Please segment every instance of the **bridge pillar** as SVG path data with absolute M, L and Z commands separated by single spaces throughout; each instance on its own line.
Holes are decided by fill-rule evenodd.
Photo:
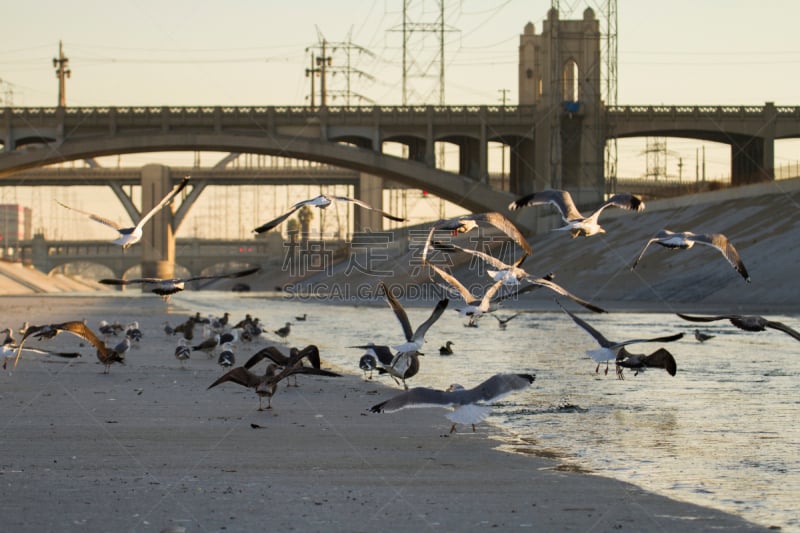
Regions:
M 170 278 L 174 277 L 175 250 L 175 241 L 173 229 L 173 213 L 171 208 L 167 206 L 154 215 L 152 219 L 145 224 L 141 244 L 141 268 L 143 277 Z M 141 173 L 142 199 L 141 213 L 145 214 L 161 201 L 164 196 L 172 189 L 169 168 L 162 165 L 151 164 L 143 167 Z
M 374 208 L 383 210 L 383 178 L 362 172 L 359 176 L 359 181 L 355 188 L 355 198 L 364 201 Z M 375 211 L 355 207 L 354 212 L 354 232 L 363 232 L 368 230 L 374 232 L 381 231 L 383 226 L 383 217 Z
M 774 157 L 775 123 L 777 116 L 777 110 L 772 102 L 767 102 L 764 109 L 765 127 L 758 132 L 762 135 L 755 137 L 744 137 L 740 136 L 734 137 L 731 146 L 731 184 L 735 186 L 772 180 L 774 179 Z
M 512 151 L 512 193 L 525 194 L 546 188 L 568 189 L 578 205 L 595 204 L 602 200 L 605 191 L 603 158 L 605 143 L 600 73 L 601 67 L 599 23 L 592 9 L 586 8 L 582 20 L 560 20 L 557 10 L 551 8 L 543 25 L 542 33 L 538 36 L 532 23 L 526 25 L 520 38 L 519 55 L 519 105 L 537 105 L 533 148 L 529 149 Z
M 48 244 L 43 233 L 36 233 L 33 237 L 31 244 L 31 255 L 30 260 L 34 267 L 41 272 L 48 273 L 52 270 L 52 267 L 48 252 Z

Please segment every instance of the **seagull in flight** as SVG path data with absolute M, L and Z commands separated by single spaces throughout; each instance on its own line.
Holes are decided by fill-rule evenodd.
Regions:
M 489 270 L 488 271 L 495 283 L 486 290 L 483 297 L 479 300 L 456 278 L 441 268 L 427 261 L 429 243 L 436 247 L 438 243 L 429 241 L 423 250 L 422 257 L 423 264 L 427 264 L 458 292 L 467 303 L 467 307 L 460 310 L 462 316 L 477 316 L 494 311 L 490 306 L 498 290 L 505 285 L 518 285 L 521 279 L 535 286 L 547 288 L 559 294 L 568 298 L 594 312 L 602 313 L 606 311 L 574 295 L 552 280 L 552 275 L 540 278 L 533 277 L 524 270 L 520 266 L 527 256 L 523 255 L 512 265 L 507 265 L 502 261 L 490 255 L 477 250 L 472 250 L 449 244 L 442 248 L 456 250 L 475 255 L 499 270 L 495 271 Z
M 720 233 L 697 234 L 690 232 L 682 232 L 678 233 L 663 229 L 647 242 L 631 268 L 631 270 L 635 269 L 645 252 L 651 244 L 655 243 L 667 248 L 674 249 L 690 249 L 696 244 L 706 245 L 717 249 L 726 259 L 731 265 L 748 283 L 751 281 L 748 273 L 735 247 L 729 241 L 725 235 Z
M 591 213 L 588 217 L 584 217 L 576 207 L 570 193 L 564 190 L 545 190 L 524 196 L 509 204 L 508 208 L 512 211 L 526 207 L 551 203 L 558 209 L 565 225 L 555 229 L 569 231 L 574 238 L 582 235 L 588 237 L 600 233 L 606 233 L 605 229 L 597 222 L 603 210 L 609 207 L 619 207 L 627 210 L 640 211 L 644 210 L 645 205 L 642 199 L 634 195 L 626 193 L 619 193 L 614 195 Z
M 385 218 L 400 222 L 406 221 L 406 219 L 396 216 L 373 207 L 366 203 L 360 200 L 343 196 L 335 196 L 322 194 L 316 197 L 296 203 L 289 211 L 278 217 L 254 229 L 254 232 L 259 234 L 271 230 L 280 224 L 288 218 L 295 212 L 304 206 L 311 206 L 325 209 L 335 201 L 339 201 L 350 202 L 362 208 L 378 212 Z
M 683 333 L 647 339 L 634 339 L 617 342 L 609 340 L 585 321 L 565 308 L 556 300 L 558 304 L 567 315 L 579 326 L 592 336 L 599 345 L 600 349 L 588 350 L 587 354 L 597 363 L 596 372 L 598 372 L 601 364 L 606 361 L 606 375 L 608 371 L 608 363 L 613 360 L 617 365 L 617 374 L 619 378 L 623 379 L 621 367 L 636 368 L 637 373 L 647 367 L 664 368 L 672 377 L 676 374 L 677 366 L 673 356 L 668 351 L 661 349 L 648 356 L 635 354 L 626 351 L 625 346 L 632 344 L 650 342 L 672 342 L 681 339 L 684 335 Z
M 736 315 L 732 314 L 713 316 L 696 316 L 677 313 L 677 315 L 687 321 L 700 322 L 708 322 L 726 319 L 730 321 L 733 325 L 742 330 L 754 332 L 766 331 L 766 327 L 784 332 L 800 342 L 800 332 L 780 322 L 769 320 L 761 316 L 753 315 Z
M 434 225 L 429 234 L 426 244 L 432 240 L 435 231 L 440 230 L 450 231 L 454 235 L 467 232 L 479 226 L 478 222 L 484 222 L 493 226 L 511 238 L 516 244 L 522 248 L 526 255 L 533 255 L 533 250 L 523 235 L 515 225 L 506 217 L 500 213 L 496 212 L 488 212 L 466 215 L 441 221 Z
M 419 387 L 408 390 L 388 400 L 373 406 L 367 410 L 374 413 L 393 412 L 408 408 L 437 407 L 446 408 L 451 406 L 454 410 L 445 415 L 452 423 L 450 433 L 456 432 L 456 424 L 471 424 L 474 432 L 475 424 L 486 418 L 491 412 L 490 404 L 513 392 L 522 390 L 530 386 L 535 379 L 535 374 L 520 374 L 504 373 L 493 376 L 471 389 L 465 389 L 458 384 L 454 384 L 444 391 L 435 389 Z
M 143 284 L 149 287 L 150 292 L 154 293 L 162 297 L 164 301 L 168 301 L 171 295 L 184 290 L 186 283 L 199 280 L 226 279 L 239 278 L 253 274 L 259 271 L 261 267 L 256 267 L 240 271 L 215 275 L 197 276 L 186 278 L 174 278 L 170 279 L 154 278 L 143 278 L 126 280 L 124 279 L 101 279 L 98 283 L 109 285 L 124 286 L 134 284 Z
M 139 220 L 139 222 L 133 227 L 124 228 L 115 222 L 95 214 L 71 207 L 57 201 L 61 206 L 88 216 L 90 219 L 110 227 L 118 231 L 119 237 L 111 243 L 119 245 L 126 249 L 141 240 L 143 233 L 143 226 L 158 212 L 163 208 L 172 202 L 176 195 L 182 191 L 189 181 L 190 176 L 185 176 L 179 185 L 175 186 L 161 201 Z
M 400 352 L 419 351 L 425 342 L 425 335 L 428 330 L 440 317 L 449 303 L 449 299 L 443 299 L 439 301 L 428 319 L 418 326 L 417 330 L 413 330 L 406 312 L 400 303 L 387 286 L 381 281 L 380 286 L 390 307 L 394 312 L 403 330 L 406 342 L 392 348 Z

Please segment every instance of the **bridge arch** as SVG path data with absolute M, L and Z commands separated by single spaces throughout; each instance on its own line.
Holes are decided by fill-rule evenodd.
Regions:
M 494 190 L 485 182 L 465 176 L 432 168 L 416 160 L 399 158 L 346 144 L 334 143 L 316 138 L 288 137 L 281 135 L 240 135 L 226 132 L 189 134 L 168 132 L 152 132 L 147 134 L 119 134 L 112 137 L 92 137 L 68 138 L 58 145 L 58 149 L 41 153 L 31 152 L 16 153 L 12 162 L 2 170 L 5 174 L 55 163 L 88 158 L 123 154 L 171 151 L 221 151 L 279 156 L 310 160 L 364 172 L 390 179 L 411 187 L 423 189 L 474 212 L 503 210 L 514 197 L 508 193 Z M 418 138 L 411 136 L 398 136 L 392 138 L 411 142 Z M 525 227 L 526 223 L 522 220 L 519 224 Z

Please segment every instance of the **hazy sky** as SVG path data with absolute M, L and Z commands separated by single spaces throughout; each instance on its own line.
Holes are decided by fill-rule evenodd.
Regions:
M 52 62 L 61 39 L 73 75 L 67 82 L 68 106 L 129 105 L 307 105 L 310 83 L 305 72 L 323 37 L 332 44 L 328 52 L 336 75 L 329 80 L 330 105 L 344 104 L 346 43 L 350 43 L 351 93 L 385 105 L 401 104 L 402 0 L 302 0 L 298 1 L 236 0 L 225 2 L 130 0 L 107 2 L 85 0 L 17 2 L 0 15 L 0 98 L 21 106 L 54 106 L 57 102 L 57 82 Z M 800 105 L 800 40 L 797 36 L 800 7 L 798 0 L 670 0 L 618 0 L 618 103 L 627 104 L 760 105 L 769 100 L 779 105 Z M 516 102 L 519 35 L 529 20 L 539 33 L 551 2 L 543 0 L 446 0 L 445 97 L 448 104 L 499 104 L 504 88 L 509 102 Z M 408 45 L 409 61 L 415 65 L 409 83 L 411 101 L 438 102 L 436 85 L 438 37 L 430 32 L 417 31 Z M 698 142 L 669 139 L 668 174 L 677 175 L 677 160 L 684 158 L 684 174 L 693 179 Z M 634 177 L 644 172 L 643 139 L 620 142 L 620 175 Z M 409 19 L 420 28 L 432 28 L 438 17 L 438 0 L 409 0 Z M 603 19 L 604 0 L 561 0 L 562 18 L 580 18 L 588 5 Z M 709 177 L 726 173 L 729 166 L 729 148 L 707 144 Z M 800 142 L 777 142 L 776 165 L 798 161 Z M 353 96 L 352 103 L 367 103 Z

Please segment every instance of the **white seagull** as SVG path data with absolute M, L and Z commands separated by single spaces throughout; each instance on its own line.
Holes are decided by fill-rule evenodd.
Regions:
M 594 312 L 602 313 L 606 311 L 574 295 L 552 280 L 552 275 L 540 278 L 531 276 L 520 266 L 527 256 L 521 256 L 513 265 L 509 265 L 489 254 L 476 250 L 472 250 L 451 244 L 440 245 L 435 240 L 426 244 L 422 254 L 422 262 L 427 264 L 459 292 L 468 304 L 468 309 L 463 313 L 469 316 L 491 312 L 490 305 L 495 294 L 503 285 L 518 285 L 521 280 L 539 287 L 544 287 L 568 298 Z M 428 245 L 430 244 L 439 249 L 465 252 L 474 255 L 498 269 L 499 270 L 486 270 L 495 282 L 486 292 L 479 304 L 467 288 L 454 277 L 442 269 L 432 264 L 427 261 Z
M 174 198 L 188 183 L 190 176 L 185 176 L 179 185 L 175 186 L 161 201 L 139 220 L 139 222 L 133 227 L 124 228 L 115 222 L 92 213 L 68 206 L 60 202 L 56 202 L 61 206 L 88 216 L 89 218 L 112 228 L 118 231 L 119 236 L 113 243 L 121 246 L 125 249 L 140 241 L 142 237 L 144 224 L 148 221 L 159 211 L 167 205 L 171 203 Z
M 406 219 L 392 215 L 379 209 L 375 208 L 360 200 L 343 196 L 335 196 L 322 194 L 316 197 L 296 203 L 289 211 L 278 217 L 252 230 L 259 234 L 270 230 L 276 227 L 298 210 L 304 206 L 311 206 L 323 209 L 327 208 L 334 201 L 343 201 L 350 202 L 362 208 L 378 212 L 385 218 L 400 222 L 406 221 Z
M 637 343 L 654 342 L 671 342 L 681 339 L 684 335 L 683 333 L 648 339 L 634 339 L 617 342 L 609 340 L 586 322 L 565 308 L 556 300 L 564 312 L 579 326 L 592 336 L 599 345 L 599 349 L 590 350 L 586 352 L 597 364 L 596 373 L 603 362 L 607 364 L 605 372 L 607 375 L 609 362 L 614 361 L 618 365 L 617 376 L 622 379 L 621 367 L 635 368 L 639 371 L 643 371 L 645 367 L 654 367 L 663 368 L 672 376 L 676 375 L 677 366 L 673 356 L 668 351 L 661 349 L 648 356 L 628 353 L 624 346 Z
M 185 368 L 185 361 L 189 359 L 190 355 L 191 349 L 186 338 L 181 337 L 179 340 L 179 344 L 176 347 L 174 351 L 174 355 L 181 365 L 181 368 Z
M 647 242 L 632 266 L 631 270 L 635 269 L 647 249 L 651 244 L 655 243 L 667 248 L 676 249 L 690 249 L 696 244 L 706 245 L 717 249 L 726 259 L 731 265 L 748 283 L 751 281 L 748 273 L 737 251 L 724 234 L 717 233 L 697 234 L 690 232 L 682 232 L 678 233 L 663 229 Z
M 629 210 L 641 211 L 645 208 L 645 204 L 639 197 L 626 193 L 619 193 L 614 195 L 591 213 L 588 217 L 584 217 L 577 208 L 569 192 L 564 190 L 545 190 L 524 196 L 509 204 L 508 208 L 513 211 L 525 207 L 550 203 L 558 209 L 566 225 L 556 229 L 570 231 L 573 238 L 583 235 L 588 237 L 600 233 L 605 233 L 605 229 L 599 225 L 598 220 L 602 211 L 608 207 L 617 207 Z
M 184 290 L 186 283 L 199 280 L 226 279 L 238 278 L 250 275 L 259 271 L 261 267 L 256 267 L 240 271 L 215 275 L 197 276 L 186 278 L 179 278 L 165 279 L 159 278 L 119 279 L 101 279 L 98 283 L 109 285 L 124 286 L 134 284 L 142 284 L 149 288 L 149 291 L 160 296 L 167 302 L 171 295 Z
M 377 405 L 372 406 L 368 410 L 374 413 L 393 412 L 408 408 L 437 407 L 445 408 L 450 407 L 456 408 L 445 415 L 452 423 L 450 434 L 456 430 L 456 424 L 471 424 L 475 432 L 475 424 L 486 418 L 491 412 L 490 404 L 513 392 L 525 389 L 531 385 L 535 379 L 535 374 L 519 374 L 506 373 L 494 375 L 472 389 L 464 389 L 461 385 L 453 384 L 445 391 L 421 387 L 411 389 Z
M 388 287 L 382 282 L 380 282 L 380 287 L 383 291 L 386 300 L 390 307 L 394 312 L 403 330 L 406 342 L 392 348 L 400 352 L 420 351 L 425 341 L 425 335 L 428 330 L 439 318 L 447 307 L 449 300 L 445 299 L 439 301 L 428 319 L 418 326 L 417 330 L 412 330 L 410 322 L 404 309 Z

